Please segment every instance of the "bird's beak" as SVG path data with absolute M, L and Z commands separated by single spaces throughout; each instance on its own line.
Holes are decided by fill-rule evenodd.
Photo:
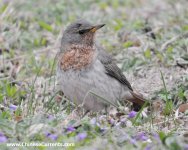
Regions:
M 79 30 L 79 33 L 83 34 L 89 32 L 95 33 L 95 31 L 96 31 L 104 26 L 106 24 L 102 24 L 94 26 L 88 28 Z
M 96 31 L 104 26 L 105 26 L 105 24 L 101 24 L 99 25 L 93 26 L 90 31 L 90 32 L 94 32 L 92 33 L 96 32 Z

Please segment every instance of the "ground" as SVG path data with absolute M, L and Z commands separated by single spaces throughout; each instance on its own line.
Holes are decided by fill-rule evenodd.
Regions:
M 75 146 L 62 147 L 66 149 L 167 149 L 188 149 L 188 130 L 187 107 L 188 93 L 188 1 L 184 0 L 179 1 L 177 0 L 106 0 L 102 1 L 96 0 L 63 1 L 57 0 L 34 0 L 30 1 L 20 0 L 15 1 L 11 0 L 0 0 L 0 115 L 0 146 L 4 149 L 13 149 L 5 143 L 30 143 L 34 142 L 55 143 L 73 143 Z M 137 112 L 132 111 L 130 106 L 121 106 L 121 113 L 113 109 L 107 114 L 99 113 L 90 113 L 85 115 L 72 105 L 56 90 L 56 78 L 55 74 L 56 66 L 56 55 L 59 50 L 62 33 L 68 24 L 78 18 L 84 18 L 93 23 L 104 23 L 107 25 L 97 33 L 96 40 L 110 53 L 116 58 L 117 64 L 120 67 L 135 90 L 143 94 L 148 100 L 152 101 L 152 105 Z M 63 149 L 61 146 L 52 147 L 46 146 L 26 147 L 18 146 L 17 149 Z

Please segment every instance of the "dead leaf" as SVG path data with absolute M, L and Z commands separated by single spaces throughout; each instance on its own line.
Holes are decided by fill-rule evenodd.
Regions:
M 184 113 L 187 109 L 188 111 L 188 103 L 184 104 L 181 104 L 178 109 L 180 110 L 178 111 Z
M 164 102 L 161 100 L 157 100 L 153 102 L 151 108 L 151 109 L 154 113 L 156 115 L 160 115 L 161 114 L 163 109 L 164 109 Z
M 19 122 L 23 119 L 22 116 L 15 116 L 14 119 L 16 122 Z

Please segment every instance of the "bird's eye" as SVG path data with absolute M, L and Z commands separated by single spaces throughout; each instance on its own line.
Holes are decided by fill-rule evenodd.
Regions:
M 78 23 L 77 26 L 78 27 L 79 27 L 83 24 Z
M 79 34 L 84 34 L 85 33 L 84 30 L 79 30 Z

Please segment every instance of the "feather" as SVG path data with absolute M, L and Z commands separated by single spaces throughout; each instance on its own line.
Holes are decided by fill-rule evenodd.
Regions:
M 110 54 L 106 53 L 106 51 L 100 47 L 98 47 L 96 48 L 100 51 L 99 52 L 98 58 L 104 66 L 106 71 L 106 74 L 117 80 L 122 84 L 125 86 L 127 86 L 129 90 L 130 94 L 126 95 L 124 98 L 124 99 L 129 101 L 133 103 L 134 103 L 133 107 L 139 107 L 144 105 L 145 101 L 145 100 L 142 95 L 137 93 L 133 92 L 133 87 L 132 89 L 131 85 L 119 67 L 115 64 L 114 60 Z

